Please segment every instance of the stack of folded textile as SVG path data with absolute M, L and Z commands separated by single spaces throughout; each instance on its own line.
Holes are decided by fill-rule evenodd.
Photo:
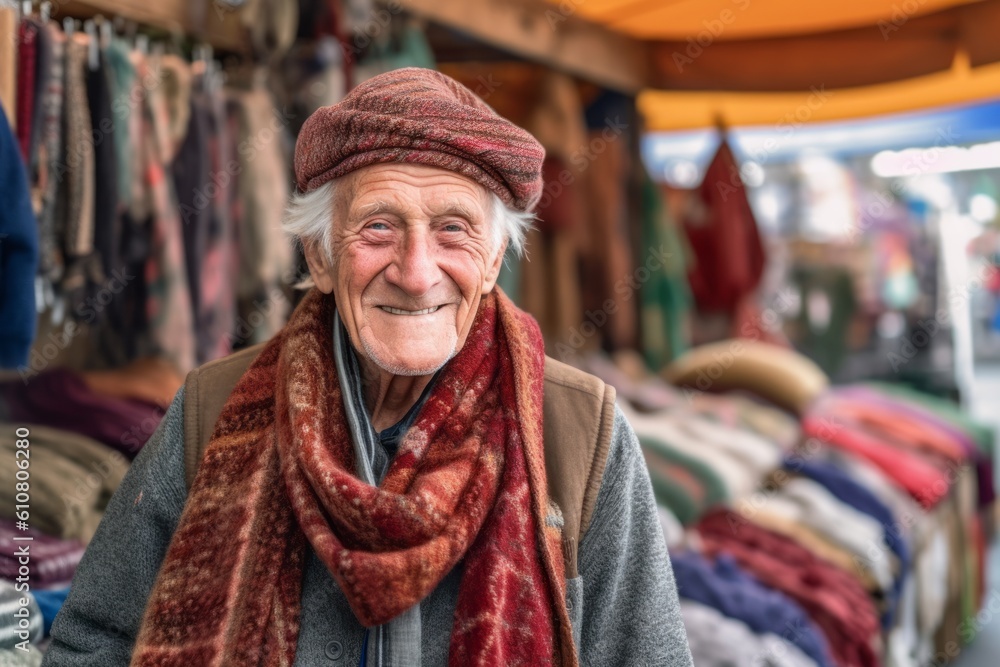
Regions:
M 82 435 L 48 427 L 29 425 L 31 466 L 31 510 L 30 525 L 47 534 L 64 539 L 78 539 L 88 543 L 101 519 L 105 507 L 127 471 L 128 462 L 120 453 Z M 0 467 L 0 518 L 15 519 L 15 467 Z M 0 455 L 13 462 L 17 448 L 14 429 L 1 429 L 0 434 Z
M 719 355 L 696 350 L 663 374 L 736 392 L 716 395 L 670 385 L 599 356 L 583 359 L 585 368 L 617 386 L 620 405 L 636 432 L 646 461 L 674 568 L 695 665 L 809 665 L 918 667 L 946 655 L 955 658 L 981 627 L 976 614 L 983 606 L 985 546 L 992 535 L 994 432 L 971 420 L 951 403 L 897 386 L 872 384 L 832 388 L 808 361 L 787 365 L 790 351 L 780 350 L 781 359 L 767 360 L 768 346 L 747 347 L 722 365 Z M 779 377 L 769 385 L 758 371 L 762 368 Z
M 14 537 L 31 537 L 30 548 L 31 560 L 28 580 L 32 587 L 51 587 L 69 583 L 85 549 L 84 545 L 79 539 L 61 539 L 32 528 L 25 530 L 17 529 L 14 520 L 0 517 L 0 579 L 13 580 L 17 575 L 19 565 L 15 552 L 18 544 L 25 545 L 23 541 L 16 541 Z

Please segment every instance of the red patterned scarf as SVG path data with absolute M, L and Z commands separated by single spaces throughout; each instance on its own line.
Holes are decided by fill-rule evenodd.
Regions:
M 537 323 L 498 292 L 485 297 L 464 347 L 443 369 L 379 488 L 359 482 L 332 350 L 333 299 L 313 290 L 240 379 L 223 409 L 148 603 L 132 659 L 132 665 L 293 665 L 300 624 L 301 579 L 310 544 L 340 586 L 362 625 L 381 625 L 425 598 L 461 559 L 465 562 L 450 644 L 450 665 L 577 665 L 565 597 L 564 570 L 559 530 L 546 525 L 548 502 L 542 438 L 543 344 Z

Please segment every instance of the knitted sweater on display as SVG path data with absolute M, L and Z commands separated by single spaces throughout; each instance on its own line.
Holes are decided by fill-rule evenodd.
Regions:
M 682 600 L 681 608 L 693 655 L 699 667 L 816 667 L 818 663 L 805 654 L 793 644 L 773 634 L 754 634 L 743 622 L 725 616 L 712 607 L 688 600 Z
M 745 624 L 755 634 L 769 634 L 794 645 L 818 665 L 829 666 L 834 665 L 826 639 L 820 630 L 799 605 L 787 596 L 761 584 L 740 568 L 730 556 L 723 554 L 713 561 L 694 551 L 676 552 L 671 557 L 679 585 L 679 594 L 684 602 L 693 601 L 719 611 L 722 615 Z

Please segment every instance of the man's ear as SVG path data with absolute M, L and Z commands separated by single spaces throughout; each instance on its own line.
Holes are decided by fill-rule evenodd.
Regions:
M 315 240 L 303 243 L 303 251 L 310 273 L 313 282 L 319 290 L 325 294 L 330 294 L 333 290 L 334 283 L 333 268 L 330 264 L 326 253 L 319 242 Z
M 501 246 L 492 263 L 489 267 L 484 280 L 482 294 L 488 294 L 494 288 L 502 266 L 507 246 L 506 240 Z

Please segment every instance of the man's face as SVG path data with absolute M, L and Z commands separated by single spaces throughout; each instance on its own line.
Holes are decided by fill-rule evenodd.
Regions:
M 502 248 L 493 248 L 487 191 L 471 180 L 450 171 L 414 164 L 380 164 L 354 171 L 338 184 L 333 220 L 332 267 L 319 246 L 306 247 L 306 256 L 315 285 L 325 293 L 334 293 L 341 318 L 356 349 L 369 360 L 393 375 L 428 375 L 440 368 L 463 346 L 483 295 L 493 289 L 502 261 Z

